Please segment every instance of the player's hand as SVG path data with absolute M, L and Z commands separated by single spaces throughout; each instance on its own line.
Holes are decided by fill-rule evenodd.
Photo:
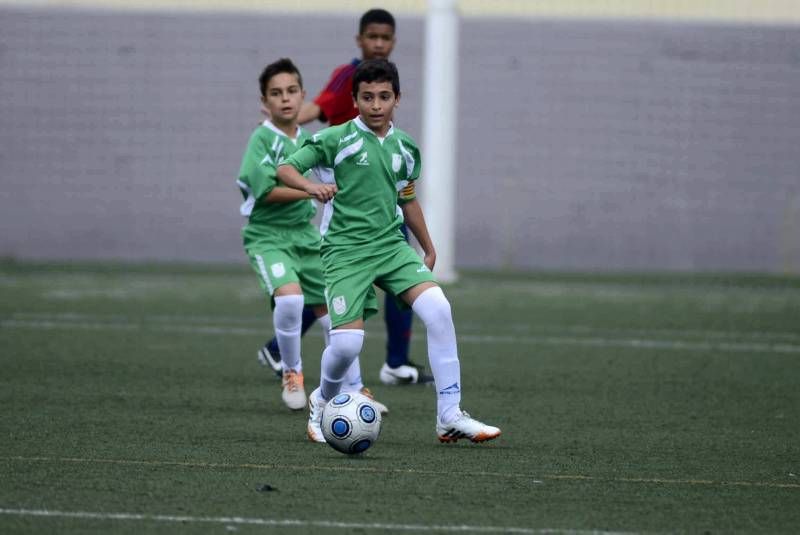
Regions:
M 329 201 L 334 197 L 338 190 L 335 184 L 319 184 L 311 182 L 306 186 L 305 191 L 314 198 L 322 203 L 325 203 Z
M 432 251 L 425 254 L 423 261 L 426 266 L 429 270 L 433 271 L 436 260 L 436 251 Z

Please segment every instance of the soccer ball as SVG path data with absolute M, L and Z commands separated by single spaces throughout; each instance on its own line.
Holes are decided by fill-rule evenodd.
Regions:
M 358 392 L 341 393 L 330 400 L 324 408 L 321 425 L 323 435 L 329 445 L 336 450 L 345 454 L 357 454 L 362 453 L 372 446 L 379 436 L 381 425 L 381 416 L 368 397 Z

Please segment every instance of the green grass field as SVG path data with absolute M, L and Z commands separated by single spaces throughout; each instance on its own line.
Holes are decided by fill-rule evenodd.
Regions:
M 271 333 L 271 321 L 255 278 L 245 267 L 0 264 L 0 423 L 0 533 L 582 533 L 586 532 L 795 533 L 800 531 L 800 279 L 738 275 L 612 275 L 471 273 L 445 290 L 453 305 L 460 344 L 465 409 L 504 430 L 501 438 L 490 444 L 439 444 L 434 433 L 435 392 L 427 386 L 385 387 L 376 381 L 385 341 L 381 319 L 370 320 L 362 362 L 367 383 L 390 408 L 379 442 L 365 456 L 349 458 L 305 439 L 305 413 L 291 413 L 281 404 L 278 379 L 257 365 L 255 351 Z M 307 385 L 317 383 L 322 337 L 315 327 L 303 343 Z M 426 362 L 424 329 L 415 323 L 413 359 Z

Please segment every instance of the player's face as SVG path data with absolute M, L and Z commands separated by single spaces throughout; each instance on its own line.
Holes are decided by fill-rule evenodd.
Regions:
M 306 93 L 304 91 L 300 85 L 296 74 L 288 73 L 279 73 L 271 78 L 267 84 L 266 95 L 262 97 L 262 101 L 269 112 L 272 122 L 278 124 L 283 124 L 290 123 L 296 120 Z
M 381 137 L 387 133 L 395 109 L 399 102 L 399 95 L 395 95 L 391 82 L 360 82 L 356 100 L 356 104 L 361 118 L 367 126 Z
M 366 26 L 363 33 L 356 37 L 357 44 L 362 51 L 362 57 L 364 60 L 375 59 L 387 59 L 391 53 L 395 43 L 394 28 L 388 24 L 371 23 Z

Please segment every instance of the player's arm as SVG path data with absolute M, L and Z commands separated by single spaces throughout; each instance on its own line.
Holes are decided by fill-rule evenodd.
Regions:
M 267 194 L 262 198 L 263 202 L 270 203 L 287 203 L 299 200 L 305 200 L 311 197 L 307 192 L 288 187 L 276 186 Z
M 401 191 L 398 201 L 404 216 L 405 223 L 414 235 L 423 251 L 424 255 L 423 261 L 430 270 L 433 270 L 436 260 L 436 251 L 429 233 L 421 206 L 416 198 L 414 191 L 414 184 L 412 181 L 408 186 Z
M 278 181 L 276 175 L 276 169 L 272 158 L 268 152 L 253 153 L 252 166 L 248 175 L 248 180 L 251 186 L 253 194 L 258 203 L 286 203 L 311 198 L 307 193 L 283 186 Z
M 324 142 L 315 135 L 313 139 L 306 142 L 306 144 L 278 166 L 277 171 L 277 178 L 288 187 L 305 192 L 319 201 L 325 203 L 332 199 L 337 191 L 336 185 L 331 183 L 320 184 L 311 181 L 301 174 L 319 165 L 327 162 L 327 153 L 323 144 Z
M 321 184 L 312 182 L 306 178 L 295 168 L 289 164 L 283 164 L 278 167 L 278 178 L 289 187 L 306 193 L 321 202 L 325 203 L 332 199 L 337 190 L 335 184 Z
M 320 106 L 313 102 L 305 102 L 302 106 L 300 111 L 298 115 L 298 122 L 301 124 L 305 124 L 312 121 L 320 118 L 321 114 L 321 110 Z

